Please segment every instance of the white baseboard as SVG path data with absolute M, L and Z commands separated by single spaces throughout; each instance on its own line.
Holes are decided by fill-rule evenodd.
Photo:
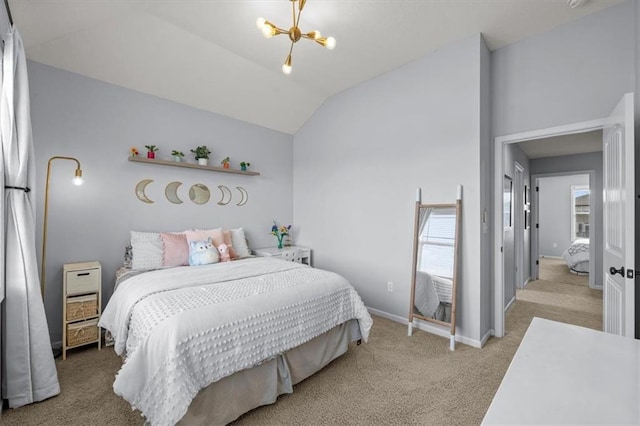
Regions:
M 414 327 L 423 331 L 429 332 L 444 337 L 449 338 L 450 336 L 449 330 L 444 327 L 416 319 L 414 321 Z M 389 313 L 369 307 L 367 307 L 368 311 L 372 314 L 408 326 L 408 318 Z M 477 348 L 482 348 L 490 335 L 488 332 L 481 341 L 475 339 L 471 339 L 465 336 L 458 334 L 455 335 L 455 341 Z
M 507 304 L 504 310 L 505 314 L 507 312 L 515 301 L 516 300 L 515 295 Z
M 564 259 L 560 256 L 544 255 L 540 255 L 541 258 L 546 258 L 562 260 Z
M 489 338 L 494 335 L 494 331 L 495 330 L 491 329 L 487 331 L 480 341 L 481 347 L 485 345 Z

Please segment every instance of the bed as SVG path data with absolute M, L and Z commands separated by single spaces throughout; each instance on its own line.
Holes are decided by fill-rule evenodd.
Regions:
M 114 340 L 114 350 L 125 359 L 114 383 L 114 391 L 142 413 L 151 425 L 193 424 L 226 424 L 255 407 L 275 402 L 278 395 L 292 392 L 293 385 L 313 374 L 346 351 L 350 341 L 368 340 L 372 320 L 360 297 L 348 281 L 338 274 L 275 258 L 259 257 L 198 266 L 181 266 L 142 271 L 123 276 L 104 310 L 99 325 L 107 330 Z
M 573 242 L 569 248 L 565 250 L 562 257 L 566 262 L 571 271 L 578 274 L 589 274 L 589 239 L 579 238 Z

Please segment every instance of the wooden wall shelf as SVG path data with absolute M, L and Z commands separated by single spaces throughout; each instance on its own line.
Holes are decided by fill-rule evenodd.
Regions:
M 256 176 L 261 174 L 253 171 L 245 171 L 237 169 L 209 166 L 205 166 L 193 163 L 182 162 L 154 159 L 150 159 L 142 157 L 137 157 L 129 156 L 128 161 L 141 163 L 154 164 L 158 165 L 180 167 L 218 172 Z

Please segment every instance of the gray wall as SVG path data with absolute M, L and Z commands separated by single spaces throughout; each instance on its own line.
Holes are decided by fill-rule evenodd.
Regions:
M 481 230 L 481 248 L 480 252 L 481 262 L 480 335 L 484 337 L 491 330 L 491 322 L 493 299 L 493 295 L 491 276 L 492 262 L 492 243 L 491 216 L 493 197 L 492 176 L 490 172 L 493 168 L 493 162 L 491 134 L 491 54 L 485 43 L 481 43 L 480 62 L 480 100 L 481 104 L 480 113 L 480 189 L 481 196 L 479 217 Z
M 588 120 L 607 117 L 625 93 L 634 91 L 634 14 L 634 1 L 628 1 L 620 5 L 612 7 L 557 28 L 494 51 L 492 55 L 492 129 L 495 136 L 510 134 Z
M 459 335 L 477 341 L 480 337 L 481 297 L 481 192 L 480 181 L 481 61 L 484 41 L 477 35 L 429 55 L 332 97 L 314 115 L 294 137 L 294 219 L 300 227 L 299 239 L 301 244 L 314 248 L 314 265 L 341 273 L 352 282 L 368 306 L 402 318 L 407 318 L 409 305 L 415 192 L 421 186 L 424 203 L 455 202 L 457 184 L 464 186 L 458 313 Z M 387 293 L 387 280 L 395 283 L 395 292 Z
M 538 195 L 539 205 L 539 256 L 561 257 L 565 250 L 572 244 L 571 233 L 571 185 L 589 185 L 589 175 L 582 174 L 539 178 L 538 183 L 539 191 Z
M 245 227 L 251 247 L 274 246 L 275 240 L 269 233 L 272 219 L 287 224 L 292 222 L 292 140 L 291 136 L 105 83 L 31 61 L 28 65 L 32 105 L 32 120 L 38 177 L 37 198 L 38 248 L 41 243 L 45 179 L 48 159 L 53 155 L 71 156 L 80 159 L 86 183 L 78 188 L 71 184 L 75 166 L 67 161 L 54 161 L 52 167 L 48 222 L 46 309 L 53 342 L 61 340 L 62 264 L 97 259 L 103 266 L 103 305 L 111 295 L 116 268 L 121 265 L 130 230 L 149 231 L 179 231 L 192 228 Z M 127 162 L 129 148 L 135 146 L 144 155 L 146 144 L 159 145 L 158 158 L 169 159 L 171 149 L 177 149 L 189 154 L 188 160 L 194 162 L 190 149 L 198 145 L 207 145 L 213 152 L 211 162 L 216 166 L 227 155 L 236 166 L 241 161 L 250 161 L 252 169 L 262 174 L 256 177 Z M 203 205 L 193 204 L 188 197 L 189 186 L 202 182 L 212 190 L 211 200 Z M 164 196 L 164 188 L 171 180 L 184 182 L 178 193 L 185 203 L 172 205 Z M 154 179 L 146 192 L 155 203 L 146 205 L 136 198 L 133 187 L 142 179 Z M 225 185 L 233 190 L 233 201 L 225 206 L 218 205 L 218 185 Z M 243 186 L 249 193 L 249 203 L 241 207 L 234 205 L 238 200 L 236 186 Z
M 591 186 L 592 194 L 602 194 L 603 188 L 603 180 L 602 173 L 603 161 L 602 152 L 530 160 L 531 175 L 556 174 L 574 172 L 583 172 L 591 170 L 595 170 L 595 181 Z M 595 225 L 590 239 L 592 244 L 594 244 L 596 254 L 601 254 L 603 251 L 603 233 L 602 212 L 603 206 L 602 201 L 602 197 L 594 196 L 592 209 L 593 221 Z M 602 256 L 597 255 L 595 261 L 595 284 L 601 287 L 603 275 Z M 541 248 L 540 253 L 544 254 Z

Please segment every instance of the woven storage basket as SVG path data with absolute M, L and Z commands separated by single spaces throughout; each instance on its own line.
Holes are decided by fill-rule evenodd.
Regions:
M 97 294 L 92 294 L 92 295 L 73 297 L 69 297 L 67 302 L 66 317 L 67 321 L 79 320 L 96 316 L 98 314 L 97 301 Z
M 99 330 L 97 326 L 98 321 L 96 318 L 92 320 L 84 321 L 67 325 L 67 346 L 71 347 L 87 343 L 97 342 L 99 333 Z

